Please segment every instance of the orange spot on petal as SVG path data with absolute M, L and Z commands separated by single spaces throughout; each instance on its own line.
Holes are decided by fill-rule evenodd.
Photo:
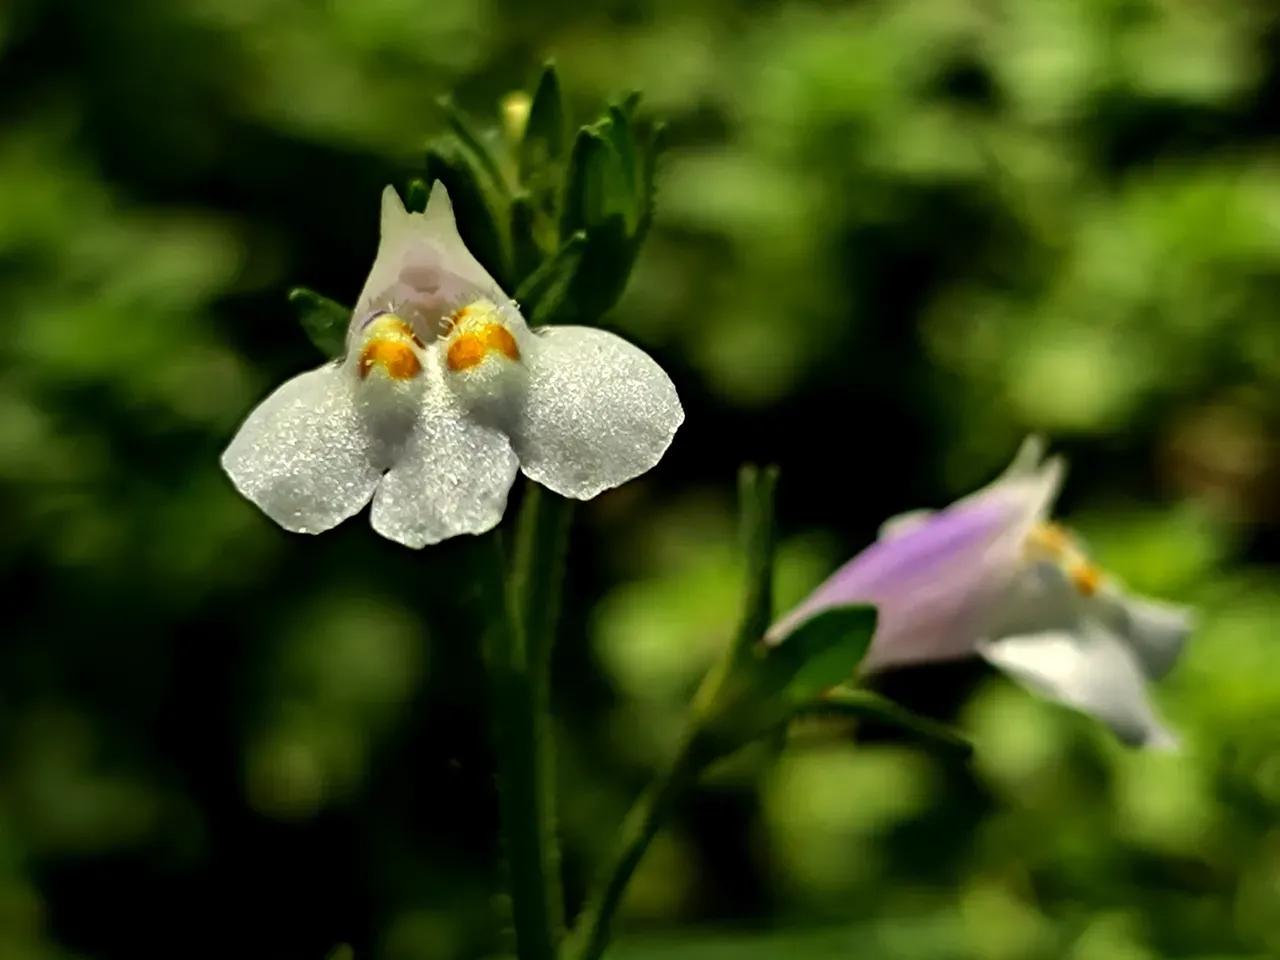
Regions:
M 1069 572 L 1070 579 L 1074 587 L 1082 596 L 1091 597 L 1097 592 L 1101 584 L 1102 576 L 1099 570 L 1090 564 L 1081 562 L 1072 566 Z
M 495 351 L 514 361 L 520 360 L 520 353 L 513 335 L 502 324 L 485 324 L 457 336 L 449 346 L 445 360 L 450 370 L 457 372 L 473 367 L 483 361 L 490 351 Z
M 400 340 L 379 338 L 368 341 L 359 358 L 359 374 L 362 379 L 368 376 L 374 366 L 381 366 L 390 378 L 397 380 L 408 380 L 418 375 L 422 371 L 421 363 L 412 347 Z

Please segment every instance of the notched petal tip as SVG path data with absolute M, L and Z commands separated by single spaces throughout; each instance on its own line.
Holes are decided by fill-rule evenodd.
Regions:
M 1031 434 L 1023 440 L 1009 465 L 991 487 L 1014 485 L 1026 486 L 1030 490 L 1034 491 L 1048 503 L 1052 503 L 1056 498 L 1064 480 L 1067 466 L 1064 458 L 1059 455 L 1047 457 L 1047 442 L 1041 434 Z
M 1168 674 L 1177 662 L 1196 624 L 1195 612 L 1191 608 L 1123 593 L 1118 600 L 1121 616 L 1120 628 L 1136 650 L 1148 675 L 1153 679 L 1158 679 Z
M 423 216 L 428 223 L 446 223 L 456 230 L 456 223 L 450 197 L 442 181 L 436 179 L 431 187 L 427 204 Z
M 1022 476 L 1037 472 L 1047 452 L 1047 443 L 1042 434 L 1031 434 L 1023 439 L 1013 459 L 1005 472 L 1005 477 Z
M 448 195 L 442 183 L 434 182 L 425 213 L 409 213 L 395 189 L 389 185 L 382 193 L 381 234 L 377 254 L 357 301 L 355 320 L 364 320 L 373 310 L 396 309 L 412 316 L 424 341 L 437 336 L 439 322 L 450 309 L 481 296 L 501 300 L 505 298 L 495 281 L 467 249 L 457 229 Z
M 427 394 L 422 414 L 398 461 L 385 476 L 374 498 L 370 524 L 380 535 L 412 548 L 420 548 L 462 534 L 480 534 L 493 528 L 503 516 L 510 487 L 517 472 L 517 460 L 509 441 L 502 433 L 468 419 L 440 389 Z
M 384 237 L 402 227 L 407 221 L 410 215 L 396 189 L 391 185 L 387 185 L 383 191 L 381 201 L 381 232 Z

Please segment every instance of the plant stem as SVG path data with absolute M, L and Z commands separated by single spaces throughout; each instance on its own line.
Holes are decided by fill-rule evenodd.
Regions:
M 563 955 L 566 960 L 599 960 L 609 943 L 611 924 L 628 884 L 658 830 L 678 800 L 691 788 L 707 765 L 733 745 L 722 738 L 723 714 L 734 707 L 737 670 L 763 635 L 771 618 L 773 561 L 775 534 L 773 503 L 778 470 L 745 467 L 738 476 L 741 505 L 740 532 L 746 563 L 742 619 L 732 642 L 708 672 L 693 699 L 688 730 L 667 769 L 637 799 L 622 824 L 614 854 L 576 924 Z
M 695 733 L 685 738 L 665 772 L 651 783 L 634 803 L 621 825 L 614 852 L 595 889 L 583 909 L 565 950 L 565 960 L 599 960 L 610 941 L 611 923 L 631 879 L 650 844 L 674 806 L 695 783 L 707 760 Z
M 558 620 L 572 510 L 570 502 L 531 482 L 526 485 L 518 521 L 517 538 L 511 578 L 511 594 L 515 615 L 522 631 L 530 666 L 545 687 L 549 672 L 549 661 Z
M 564 924 L 555 818 L 553 749 L 549 699 L 548 667 L 563 575 L 569 515 L 568 505 L 530 485 L 520 520 L 510 584 L 506 581 L 500 542 L 496 534 L 489 538 L 483 576 L 485 597 L 492 616 L 486 651 L 489 673 L 501 820 L 517 949 L 520 960 L 554 960 Z

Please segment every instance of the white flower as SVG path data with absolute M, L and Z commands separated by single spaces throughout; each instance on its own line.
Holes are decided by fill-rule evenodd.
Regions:
M 251 413 L 223 455 L 222 465 L 240 492 L 287 530 L 312 533 L 328 530 L 372 501 L 371 524 L 381 535 L 417 548 L 461 533 L 482 533 L 500 521 L 517 470 L 563 496 L 587 500 L 652 468 L 664 454 L 684 416 L 671 380 L 648 355 L 619 337 L 598 329 L 570 326 L 529 329 L 519 311 L 461 242 L 445 188 L 435 183 L 425 213 L 409 215 L 392 187 L 383 192 L 380 250 L 353 312 L 344 359 L 288 380 Z

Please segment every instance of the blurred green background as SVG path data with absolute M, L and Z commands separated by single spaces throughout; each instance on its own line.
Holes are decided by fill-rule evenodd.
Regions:
M 646 112 L 672 125 L 654 232 L 611 324 L 660 358 L 680 387 L 689 419 L 656 471 L 580 509 L 555 681 L 566 880 L 574 903 L 631 796 L 672 746 L 690 690 L 730 629 L 736 597 L 732 489 L 741 460 L 783 465 L 781 607 L 795 601 L 896 511 L 942 503 L 993 476 L 1028 430 L 1044 430 L 1073 461 L 1063 509 L 1102 563 L 1138 589 L 1197 605 L 1202 625 L 1158 700 L 1187 743 L 1180 757 L 1126 753 L 1093 723 L 1036 701 L 974 666 L 898 674 L 884 687 L 919 710 L 957 721 L 978 749 L 967 766 L 885 737 L 798 731 L 783 756 L 747 755 L 716 773 L 650 851 L 627 905 L 619 960 L 878 957 L 930 960 L 1280 957 L 1280 12 L 1265 0 L 862 0 L 858 2 L 401 0 L 8 0 L 0 9 L 0 555 L 7 590 L 0 644 L 0 958 L 257 958 L 318 960 L 343 940 L 364 960 L 449 960 L 498 953 L 496 810 L 464 543 L 412 553 L 373 535 L 362 517 L 317 540 L 283 533 L 233 493 L 216 460 L 243 415 L 277 382 L 320 361 L 287 309 L 283 293 L 298 282 L 350 303 L 375 252 L 378 190 L 417 171 L 444 92 L 498 127 L 500 101 L 552 54 L 584 121 L 610 96 L 639 88 Z

